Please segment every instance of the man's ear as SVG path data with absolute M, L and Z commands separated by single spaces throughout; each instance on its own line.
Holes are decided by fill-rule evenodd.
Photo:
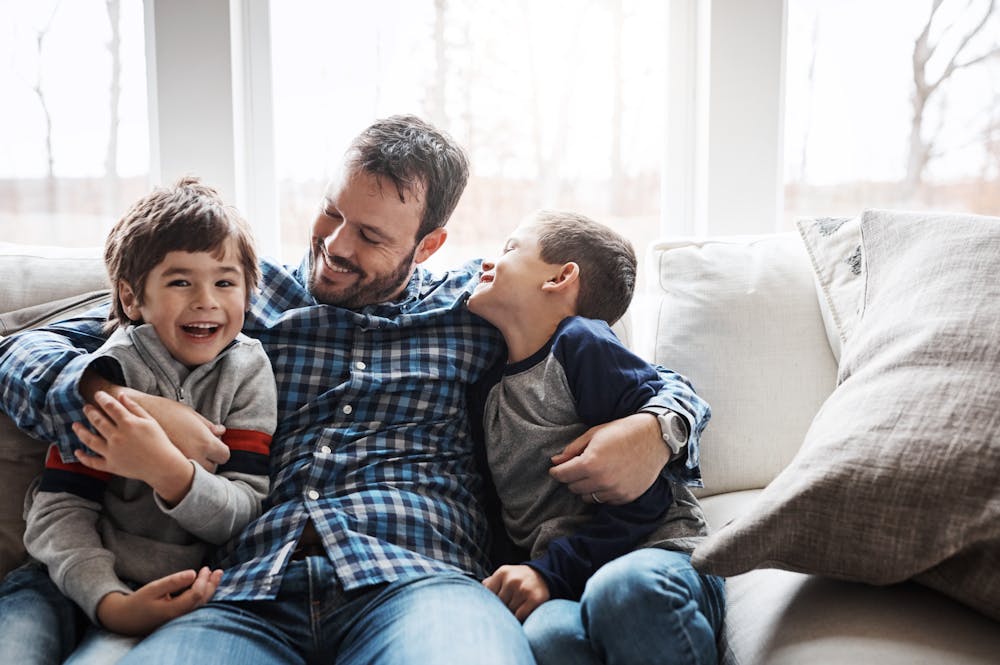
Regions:
M 426 235 L 418 244 L 415 253 L 414 258 L 415 264 L 423 263 L 441 247 L 447 238 L 447 232 L 445 228 L 439 227 Z
M 543 284 L 542 289 L 548 292 L 561 291 L 577 287 L 579 278 L 579 266 L 574 262 L 568 262 L 559 267 L 558 272 Z
M 133 289 L 130 284 L 123 280 L 119 280 L 117 284 L 118 298 L 126 315 L 132 321 L 138 321 L 142 318 L 137 297 Z

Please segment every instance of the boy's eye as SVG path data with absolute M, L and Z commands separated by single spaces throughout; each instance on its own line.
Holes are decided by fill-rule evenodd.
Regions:
M 186 280 L 180 279 L 176 279 L 169 282 L 167 286 L 175 287 L 173 286 L 180 287 L 185 287 L 191 284 Z
M 228 280 L 220 280 L 216 282 L 216 286 L 224 288 L 227 287 L 231 287 L 235 285 L 234 281 Z

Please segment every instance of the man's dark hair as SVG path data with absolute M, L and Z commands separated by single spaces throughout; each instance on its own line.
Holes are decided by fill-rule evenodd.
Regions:
M 130 323 L 119 297 L 118 284 L 123 281 L 131 287 L 139 304 L 143 302 L 145 284 L 150 272 L 172 251 L 205 252 L 221 257 L 230 238 L 235 239 L 246 284 L 247 309 L 260 277 L 260 271 L 252 233 L 248 225 L 235 208 L 226 205 L 216 191 L 193 177 L 184 177 L 171 187 L 158 188 L 135 202 L 110 231 L 105 244 L 104 259 L 113 289 L 113 298 L 109 321 L 112 326 Z
M 363 171 L 390 181 L 395 187 L 401 202 L 405 200 L 407 191 L 411 196 L 422 192 L 424 208 L 416 238 L 417 242 L 435 229 L 445 225 L 456 206 L 468 181 L 469 167 L 467 154 L 448 134 L 412 115 L 397 115 L 377 121 L 355 138 L 347 150 L 347 165 L 350 172 Z
M 563 264 L 574 261 L 579 267 L 579 290 L 575 313 L 584 317 L 603 320 L 611 325 L 618 321 L 628 308 L 635 289 L 637 266 L 636 255 L 630 242 L 615 231 L 581 214 L 555 210 L 540 210 L 533 216 L 538 226 L 538 243 L 541 259 L 550 264 Z

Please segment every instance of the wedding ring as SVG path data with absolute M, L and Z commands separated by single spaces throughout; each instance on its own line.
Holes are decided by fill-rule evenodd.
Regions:
M 592 492 L 591 495 L 592 498 L 595 503 L 600 504 L 604 502 L 598 497 L 596 492 Z

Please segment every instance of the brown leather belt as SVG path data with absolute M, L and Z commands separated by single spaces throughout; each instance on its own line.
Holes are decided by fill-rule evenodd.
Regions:
M 295 549 L 292 554 L 292 560 L 301 560 L 311 556 L 326 556 L 326 550 L 319 535 L 316 531 L 311 519 L 306 525 Z

